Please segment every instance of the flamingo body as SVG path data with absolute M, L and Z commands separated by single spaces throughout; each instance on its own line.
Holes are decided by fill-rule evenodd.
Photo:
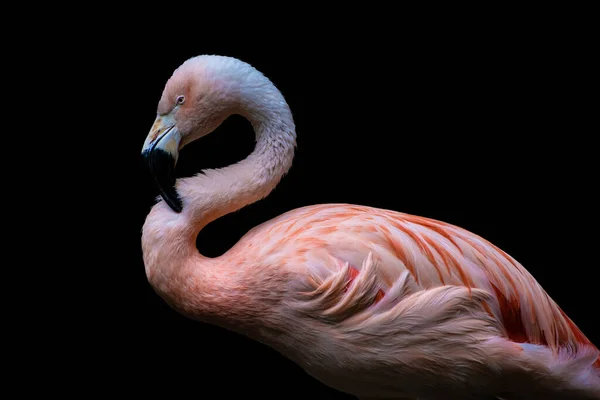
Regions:
M 147 277 L 159 295 L 178 311 L 191 318 L 222 326 L 266 343 L 304 368 L 307 372 L 328 385 L 363 399 L 531 399 L 600 399 L 600 353 L 519 262 L 483 238 L 454 225 L 398 212 L 351 204 L 325 204 L 298 208 L 255 227 L 221 257 L 207 258 L 198 253 L 194 243 L 199 231 L 214 219 L 268 195 L 291 165 L 295 140 L 294 124 L 283 97 L 263 75 L 238 59 L 204 56 L 187 61 L 171 78 L 161 99 L 158 118 L 143 151 L 162 146 L 162 154 L 174 154 L 184 144 L 209 132 L 235 110 L 248 117 L 257 131 L 257 149 L 246 160 L 228 167 L 177 180 L 152 209 L 143 227 L 142 244 Z M 185 108 L 178 93 L 194 98 L 192 90 L 199 90 L 203 102 Z M 184 128 L 192 115 L 203 129 Z

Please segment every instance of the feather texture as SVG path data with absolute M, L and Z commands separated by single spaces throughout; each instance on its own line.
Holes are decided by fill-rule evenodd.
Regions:
M 281 93 L 265 76 L 246 63 L 229 57 L 201 56 L 186 61 L 169 79 L 159 103 L 157 118 L 142 151 L 153 152 L 164 131 L 174 140 L 161 142 L 168 161 L 176 160 L 179 147 L 208 134 L 232 113 L 245 116 L 256 130 L 256 150 L 239 163 L 180 180 L 165 193 L 176 193 L 183 209 L 172 210 L 160 200 L 148 214 L 141 237 L 147 278 L 159 295 L 175 309 L 191 318 L 219 325 L 268 344 L 328 385 L 366 399 L 600 399 L 600 353 L 518 261 L 484 239 L 461 228 L 435 220 L 387 210 L 347 204 L 324 204 L 296 209 L 254 228 L 221 257 L 209 258 L 199 254 L 194 243 L 200 230 L 213 220 L 267 196 L 291 166 L 297 140 L 291 112 Z

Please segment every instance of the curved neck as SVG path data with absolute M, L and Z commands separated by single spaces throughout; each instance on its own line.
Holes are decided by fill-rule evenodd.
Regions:
M 177 191 L 183 203 L 183 211 L 178 214 L 173 211 L 162 200 L 153 207 L 144 224 L 142 239 L 144 258 L 147 274 L 160 270 L 162 275 L 179 267 L 192 259 L 207 260 L 198 254 L 196 247 L 196 238 L 201 229 L 209 223 L 220 217 L 266 197 L 275 187 L 291 166 L 296 142 L 295 127 L 291 112 L 281 93 L 269 82 L 260 92 L 251 91 L 241 96 L 240 107 L 236 112 L 250 121 L 256 133 L 256 145 L 254 151 L 245 159 L 235 164 L 219 169 L 205 170 L 193 177 L 179 179 L 176 185 Z
M 256 135 L 256 145 L 254 151 L 245 159 L 235 164 L 217 170 L 205 170 L 193 177 L 181 179 L 177 184 L 177 190 L 184 204 L 183 215 L 189 225 L 194 228 L 190 233 L 195 237 L 204 226 L 218 218 L 264 198 L 272 191 L 291 166 L 296 142 L 295 128 L 291 113 L 281 94 L 278 99 L 270 99 L 270 103 L 252 104 L 252 108 L 243 109 L 238 113 L 250 120 Z
M 251 266 L 241 265 L 248 257 L 236 255 L 231 250 L 220 257 L 213 259 L 200 255 L 196 247 L 196 238 L 202 228 L 216 219 L 263 198 L 271 192 L 291 166 L 295 147 L 295 128 L 291 113 L 281 94 L 275 88 L 270 94 L 261 96 L 261 101 L 248 100 L 238 112 L 251 122 L 256 134 L 256 145 L 254 151 L 245 159 L 235 164 L 217 170 L 204 170 L 203 174 L 177 180 L 177 191 L 183 202 L 183 211 L 177 215 L 162 200 L 153 207 L 145 222 L 142 233 L 143 256 L 148 279 L 157 292 L 169 303 L 188 315 L 222 325 L 228 321 L 251 320 L 251 315 L 261 315 L 261 303 L 253 304 L 248 300 L 240 302 L 240 298 L 255 299 L 259 296 L 243 294 L 240 288 L 251 288 L 257 285 L 250 280 L 256 279 L 256 273 L 251 271 Z M 252 261 L 260 264 L 260 259 Z M 229 316 L 221 321 L 224 315 Z

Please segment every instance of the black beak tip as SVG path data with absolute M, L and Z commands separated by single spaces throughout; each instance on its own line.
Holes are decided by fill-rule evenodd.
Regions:
M 172 210 L 179 214 L 182 211 L 183 205 L 175 187 L 176 178 L 175 175 L 175 160 L 173 156 L 163 150 L 154 147 L 143 152 L 142 155 L 151 174 L 152 175 L 162 197 Z
M 174 194 L 174 196 L 170 196 L 168 197 L 164 195 L 162 196 L 165 201 L 169 206 L 171 209 L 177 213 L 181 213 L 183 209 L 183 205 L 181 200 L 175 190 L 173 190 Z

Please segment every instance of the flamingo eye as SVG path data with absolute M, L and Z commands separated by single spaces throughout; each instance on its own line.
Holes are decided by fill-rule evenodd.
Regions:
M 181 95 L 179 96 L 178 96 L 176 100 L 176 104 L 179 105 L 183 104 L 185 101 L 185 96 Z

